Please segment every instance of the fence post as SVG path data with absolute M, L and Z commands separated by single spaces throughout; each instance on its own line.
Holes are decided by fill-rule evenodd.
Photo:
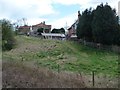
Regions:
M 94 71 L 92 71 L 92 76 L 93 88 L 95 84 L 94 75 Z

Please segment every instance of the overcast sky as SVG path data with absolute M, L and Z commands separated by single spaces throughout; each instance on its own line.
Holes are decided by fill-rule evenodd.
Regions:
M 118 13 L 118 1 L 120 0 L 0 0 L 0 19 L 6 18 L 7 19 L 11 20 L 13 22 L 19 21 L 23 18 L 26 18 L 26 23 L 27 21 L 28 25 L 32 25 L 37 24 L 44 21 L 48 24 L 52 25 L 52 28 L 59 28 L 63 27 L 63 29 L 66 25 L 67 22 L 67 26 L 71 26 L 72 22 L 73 24 L 77 18 L 77 13 L 79 9 L 81 13 L 83 11 L 87 8 L 91 8 L 89 7 L 96 8 L 96 6 L 102 3 L 102 1 L 104 5 L 107 2 L 111 7 L 116 9 Z

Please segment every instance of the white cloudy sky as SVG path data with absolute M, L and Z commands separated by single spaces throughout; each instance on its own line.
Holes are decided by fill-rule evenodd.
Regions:
M 67 21 L 67 26 L 70 26 L 77 18 L 77 13 L 79 9 L 81 13 L 83 11 L 87 8 L 91 8 L 90 7 L 96 8 L 96 6 L 103 2 L 104 5 L 107 1 L 111 7 L 116 9 L 118 13 L 118 1 L 120 0 L 0 0 L 0 19 L 6 18 L 7 19 L 11 20 L 13 22 L 19 21 L 23 19 L 21 18 L 26 18 L 26 22 L 30 25 L 36 24 L 41 22 L 44 21 L 47 23 L 45 24 L 51 24 L 52 26 L 52 28 L 58 28 L 65 27 Z M 21 23 L 22 25 L 22 20 Z

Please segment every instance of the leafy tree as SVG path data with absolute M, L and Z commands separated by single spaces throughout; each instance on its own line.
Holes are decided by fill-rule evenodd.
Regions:
M 42 35 L 40 34 L 43 33 L 43 28 L 39 28 L 37 29 L 38 35 Z
M 65 34 L 65 29 L 63 28 L 59 28 L 61 29 L 54 29 L 50 32 L 53 33 L 61 33 Z
M 94 41 L 97 42 L 104 44 L 109 44 L 107 45 L 113 44 L 115 39 L 114 39 L 116 36 L 116 32 L 117 28 L 116 28 L 118 24 L 117 18 L 115 10 L 112 10 L 112 9 L 109 5 L 105 4 L 107 5 L 100 4 L 102 5 L 97 6 L 96 10 L 94 12 L 94 16 L 92 22 L 92 32 L 93 30 L 92 34 L 93 32 Z
M 47 29 L 43 30 L 47 33 L 49 33 L 49 29 Z
M 115 33 L 114 44 L 119 45 L 120 47 L 120 25 L 118 25 Z
M 77 34 L 78 38 L 81 38 L 87 41 L 92 41 L 92 30 L 91 26 L 92 18 L 92 14 L 91 7 L 89 10 L 87 9 L 83 12 L 80 18 L 77 28 Z
M 58 31 L 59 30 L 54 28 L 51 32 L 52 33 L 57 33 Z
M 105 5 L 101 4 L 99 5 L 98 5 L 96 9 L 92 11 L 90 10 L 92 9 L 87 9 L 84 11 L 79 19 L 79 22 L 77 26 L 77 34 L 78 38 L 79 38 L 83 39 L 87 41 L 91 41 L 95 42 L 109 45 L 114 44 L 120 45 L 120 26 L 118 25 L 119 21 L 119 19 L 117 15 L 116 14 L 116 10 L 111 8 L 108 4 Z
M 3 52 L 5 50 L 10 50 L 14 47 L 15 43 L 15 41 L 14 37 L 12 23 L 11 25 L 10 21 L 3 19 L 4 20 L 0 20 L 2 29 L 2 48 Z
M 60 33 L 61 33 L 65 34 L 65 30 L 66 29 L 62 28 L 60 29 Z

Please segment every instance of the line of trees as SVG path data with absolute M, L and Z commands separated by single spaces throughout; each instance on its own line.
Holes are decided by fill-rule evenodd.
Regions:
M 120 29 L 119 20 L 117 15 L 115 9 L 112 9 L 108 4 L 102 5 L 104 4 L 99 4 L 101 5 L 98 5 L 96 9 L 92 10 L 91 8 L 89 9 L 87 9 L 83 12 L 82 13 L 81 17 L 79 18 L 79 22 L 77 28 L 77 34 L 78 38 L 80 38 L 87 41 L 99 43 L 108 45 L 112 45 L 112 44 L 116 45 L 120 45 Z

